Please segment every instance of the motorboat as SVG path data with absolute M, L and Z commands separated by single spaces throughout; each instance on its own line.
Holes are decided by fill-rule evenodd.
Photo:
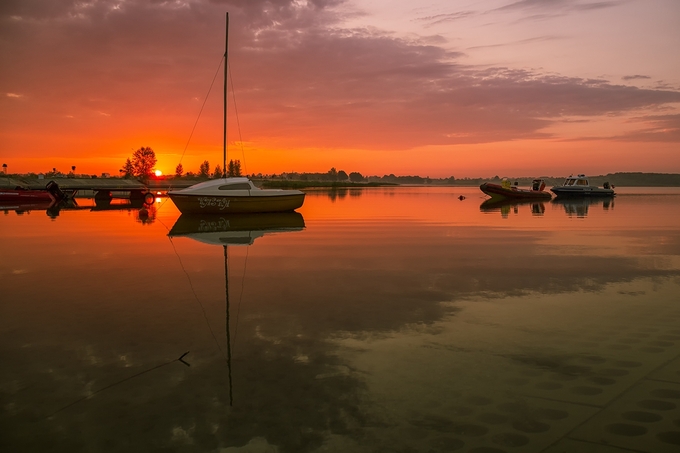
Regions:
M 60 189 L 57 183 L 51 181 L 46 184 L 45 189 L 32 189 L 24 185 L 16 184 L 12 187 L 0 188 L 0 204 L 46 204 L 55 203 L 66 198 L 66 196 Z
M 614 186 L 605 181 L 603 187 L 591 186 L 587 177 L 582 174 L 575 176 L 571 175 L 567 178 L 565 180 L 561 186 L 556 186 L 549 189 L 558 197 L 608 197 L 615 196 Z
M 175 204 L 182 214 L 264 213 L 282 212 L 293 211 L 301 207 L 304 202 L 305 193 L 299 190 L 263 189 L 255 186 L 247 177 L 226 177 L 199 183 L 184 189 L 168 191 L 168 195 Z M 227 64 L 229 17 L 227 12 L 226 19 L 226 37 L 224 60 L 224 93 L 223 103 L 224 107 L 223 152 L 223 166 L 226 176 L 227 162 L 227 84 L 228 68 Z
M 542 179 L 536 179 L 532 181 L 531 188 L 527 189 L 519 188 L 517 183 L 512 184 L 504 177 L 500 184 L 488 183 L 484 183 L 480 185 L 480 190 L 494 199 L 539 199 L 548 200 L 552 198 L 552 195 L 544 190 L 546 185 Z

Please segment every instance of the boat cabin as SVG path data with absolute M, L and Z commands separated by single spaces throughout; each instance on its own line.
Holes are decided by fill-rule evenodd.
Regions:
M 574 178 L 571 174 L 568 178 L 566 178 L 563 184 L 563 186 L 583 186 L 587 187 L 589 186 L 589 182 L 585 175 L 581 174 Z

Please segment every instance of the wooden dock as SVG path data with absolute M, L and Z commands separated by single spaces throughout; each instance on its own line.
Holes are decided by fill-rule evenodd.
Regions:
M 46 178 L 42 179 L 34 178 L 1 178 L 0 185 L 6 185 L 19 186 L 30 189 L 44 189 L 49 182 L 53 181 L 58 185 L 60 189 L 71 197 L 75 197 L 80 193 L 91 192 L 96 201 L 109 201 L 113 198 L 128 198 L 132 200 L 146 200 L 147 197 L 153 197 L 146 185 L 137 180 L 131 179 L 109 178 Z

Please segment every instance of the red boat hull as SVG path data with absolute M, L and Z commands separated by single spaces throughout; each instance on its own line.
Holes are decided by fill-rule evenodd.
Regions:
M 543 191 L 514 188 L 507 188 L 497 184 L 485 183 L 480 186 L 480 190 L 493 198 L 520 199 L 551 199 L 552 195 L 548 192 Z
M 55 201 L 55 197 L 51 193 L 46 190 L 32 190 L 28 189 L 24 190 L 20 189 L 0 189 L 0 202 L 5 203 L 20 203 L 24 204 L 45 202 L 49 203 Z

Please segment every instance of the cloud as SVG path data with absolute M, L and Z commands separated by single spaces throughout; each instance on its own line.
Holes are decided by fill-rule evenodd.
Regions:
M 627 81 L 636 80 L 647 79 L 651 79 L 651 77 L 643 75 L 631 75 L 627 76 L 623 76 L 622 79 L 623 80 Z
M 346 29 L 339 24 L 349 13 L 340 0 L 288 1 L 140 1 L 113 2 L 47 1 L 2 3 L 0 21 L 0 55 L 10 70 L 3 74 L 0 89 L 23 93 L 34 102 L 32 111 L 16 112 L 16 122 L 30 123 L 38 111 L 44 118 L 72 115 L 83 119 L 104 111 L 118 122 L 119 130 L 141 127 L 178 130 L 183 123 L 188 132 L 198 112 L 195 99 L 203 99 L 224 52 L 224 11 L 231 8 L 229 60 L 241 118 L 248 127 L 247 141 L 273 144 L 280 148 L 339 148 L 395 150 L 426 146 L 497 142 L 506 140 L 560 138 L 546 131 L 549 126 L 570 117 L 623 116 L 680 102 L 680 91 L 667 89 L 643 89 L 596 80 L 504 68 L 477 67 L 461 63 L 463 54 L 447 50 L 427 40 L 406 39 L 375 29 Z M 573 2 L 515 1 L 506 8 L 575 9 Z M 614 6 L 612 2 L 578 3 L 580 8 Z M 641 136 L 677 138 L 645 129 Z M 552 40 L 558 36 L 542 36 L 533 40 Z M 433 16 L 422 20 L 441 20 L 447 17 Z

